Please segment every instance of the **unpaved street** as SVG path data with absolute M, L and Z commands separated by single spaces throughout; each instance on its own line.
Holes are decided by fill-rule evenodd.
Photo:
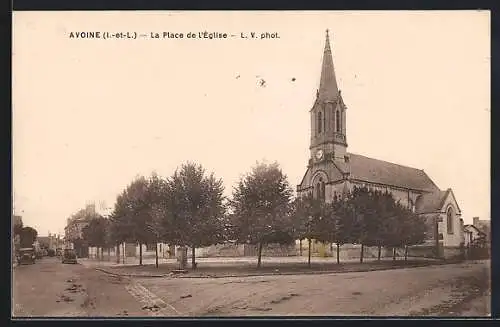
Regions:
M 62 264 L 58 259 L 47 257 L 37 261 L 34 265 L 24 265 L 14 268 L 13 275 L 13 316 L 18 317 L 46 317 L 69 316 L 109 316 L 113 317 L 133 315 L 138 316 L 143 314 L 140 304 L 126 291 L 126 287 L 129 283 L 126 279 L 113 277 L 99 272 L 93 269 L 86 268 L 79 264 Z
M 489 316 L 490 296 L 483 293 L 489 286 L 489 263 L 468 263 L 394 270 L 318 275 L 272 276 L 237 278 L 213 278 L 142 279 L 138 282 L 168 305 L 176 310 L 179 315 L 190 315 L 199 316 L 214 315 L 235 316 L 258 315 L 385 315 L 408 316 L 413 315 L 436 316 L 455 316 L 459 315 L 478 316 Z
M 169 277 L 132 279 L 110 275 L 82 265 L 61 264 L 56 258 L 44 258 L 35 264 L 16 267 L 13 274 L 13 314 L 18 317 L 55 316 L 89 316 L 120 317 L 129 316 L 243 316 L 266 315 L 331 315 L 461 316 L 489 316 L 490 295 L 484 292 L 489 289 L 489 262 L 467 263 L 392 270 L 314 275 L 282 275 L 251 277 L 199 278 L 181 278 Z

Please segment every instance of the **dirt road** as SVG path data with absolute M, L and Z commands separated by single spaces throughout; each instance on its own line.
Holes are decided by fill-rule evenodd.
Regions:
M 15 267 L 13 271 L 13 290 L 12 309 L 14 317 L 56 317 L 93 316 L 112 317 L 133 315 L 138 316 L 145 315 L 140 305 L 125 288 L 131 281 L 121 278 L 116 278 L 78 264 L 62 264 L 58 259 L 46 257 L 33 264 Z
M 230 278 L 147 278 L 133 279 L 113 276 L 82 265 L 61 264 L 56 258 L 44 258 L 35 264 L 16 267 L 13 273 L 13 316 L 18 317 L 32 317 L 83 316 L 89 317 L 206 316 L 310 315 L 325 316 L 366 315 L 374 316 L 487 316 L 490 310 L 489 279 L 489 262 L 468 263 L 393 270 L 315 275 L 286 275 Z
M 137 280 L 137 282 L 165 303 L 175 309 L 179 313 L 171 315 L 193 316 L 301 315 L 339 316 L 350 315 L 403 316 L 488 316 L 490 308 L 490 296 L 486 293 L 489 287 L 489 262 L 481 262 L 382 271 L 320 275 L 273 276 L 228 278 L 182 278 L 176 279 L 154 278 Z

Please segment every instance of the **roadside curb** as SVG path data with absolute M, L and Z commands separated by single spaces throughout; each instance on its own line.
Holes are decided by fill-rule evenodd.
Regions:
M 148 277 L 155 278 L 159 278 L 166 277 L 169 276 L 165 274 L 159 275 L 161 274 L 149 274 L 145 275 L 137 274 L 127 274 L 111 272 L 111 271 L 101 268 L 96 267 L 95 270 L 103 272 L 110 275 L 124 277 L 144 278 L 150 278 Z
M 172 275 L 171 273 L 163 274 L 130 274 L 113 272 L 107 269 L 97 267 L 94 269 L 110 275 L 133 278 L 183 278 L 192 279 L 213 278 L 211 279 L 226 278 L 251 277 L 256 277 L 288 275 L 311 275 L 334 274 L 361 272 L 367 272 L 391 270 L 426 267 L 431 266 L 445 265 L 451 263 L 437 262 L 426 264 L 391 267 L 371 268 L 360 270 L 347 270 L 341 271 L 335 270 L 313 271 L 291 272 L 269 272 L 240 274 L 218 275 L 213 275 L 187 276 L 179 274 L 177 275 Z

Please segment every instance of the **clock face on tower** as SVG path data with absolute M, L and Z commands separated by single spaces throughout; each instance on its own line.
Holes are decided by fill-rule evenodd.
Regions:
M 319 160 L 323 158 L 323 150 L 319 149 L 318 151 L 317 149 L 316 155 L 316 159 Z

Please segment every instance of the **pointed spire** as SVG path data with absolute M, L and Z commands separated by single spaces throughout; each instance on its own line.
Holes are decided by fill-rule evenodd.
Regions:
M 321 101 L 332 101 L 337 99 L 339 92 L 335 75 L 333 62 L 332 55 L 329 38 L 329 32 L 327 28 L 326 33 L 326 38 L 321 73 L 319 92 L 318 99 Z

